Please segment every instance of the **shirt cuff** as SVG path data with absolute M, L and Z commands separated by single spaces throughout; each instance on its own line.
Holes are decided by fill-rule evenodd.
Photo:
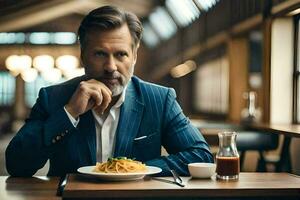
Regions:
M 79 122 L 80 119 L 79 116 L 77 120 L 67 111 L 65 107 L 64 106 L 64 111 L 65 111 L 69 119 L 75 128 L 76 128 Z

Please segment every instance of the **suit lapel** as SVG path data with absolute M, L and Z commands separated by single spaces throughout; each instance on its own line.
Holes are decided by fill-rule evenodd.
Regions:
M 117 130 L 116 135 L 116 139 L 114 157 L 120 156 L 124 156 L 131 157 L 132 151 L 133 140 L 136 136 L 139 129 L 140 124 L 144 108 L 144 104 L 141 98 L 137 93 L 137 91 L 131 80 L 127 87 L 125 101 L 121 107 L 119 121 Z
M 96 131 L 94 118 L 92 114 L 92 112 L 91 110 L 81 116 L 80 117 L 80 121 L 78 125 L 78 130 L 79 128 L 80 132 L 87 142 L 90 155 L 90 160 L 94 165 L 96 162 Z

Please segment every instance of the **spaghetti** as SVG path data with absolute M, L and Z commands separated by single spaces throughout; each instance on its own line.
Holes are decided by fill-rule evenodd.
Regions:
M 146 171 L 146 165 L 141 162 L 135 160 L 129 159 L 125 157 L 118 157 L 116 158 L 109 158 L 107 162 L 101 163 L 97 162 L 97 163 L 93 171 L 95 172 L 114 173 L 127 173 L 142 172 Z

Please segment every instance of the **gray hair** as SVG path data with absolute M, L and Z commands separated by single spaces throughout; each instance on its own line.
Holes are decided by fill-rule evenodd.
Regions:
M 86 36 L 88 31 L 96 27 L 100 30 L 110 30 L 121 27 L 122 25 L 126 23 L 129 29 L 132 38 L 133 38 L 134 45 L 136 48 L 139 44 L 142 36 L 143 29 L 142 24 L 136 15 L 130 12 L 124 11 L 116 7 L 112 6 L 104 6 L 93 10 L 83 19 L 78 30 L 78 34 L 81 47 L 82 47 Z

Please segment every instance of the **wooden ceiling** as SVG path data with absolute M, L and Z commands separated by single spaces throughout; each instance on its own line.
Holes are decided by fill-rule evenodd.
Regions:
M 113 5 L 134 13 L 141 19 L 145 18 L 152 12 L 155 7 L 164 3 L 164 0 L 0 0 L 0 11 L 1 15 L 0 20 L 0 32 L 74 32 L 76 33 L 81 21 L 86 14 L 95 8 L 107 5 Z M 57 54 L 70 54 L 79 56 L 79 49 L 78 45 L 64 46 L 59 47 L 56 45 L 32 45 L 26 44 L 24 45 L 0 45 L 0 71 L 5 70 L 5 59 L 12 54 L 26 54 L 32 56 L 38 55 L 42 52 L 50 55 L 57 56 Z M 139 60 L 143 60 L 141 55 Z
M 7 32 L 22 31 L 26 32 L 37 31 L 47 31 L 51 32 L 62 31 L 71 31 L 76 32 L 78 26 L 84 15 L 85 15 L 90 11 L 98 7 L 105 5 L 114 5 L 129 11 L 133 12 L 141 19 L 149 15 L 152 10 L 158 5 L 162 4 L 164 0 L 0 0 L 0 11 L 1 15 L 0 22 L 0 32 Z

